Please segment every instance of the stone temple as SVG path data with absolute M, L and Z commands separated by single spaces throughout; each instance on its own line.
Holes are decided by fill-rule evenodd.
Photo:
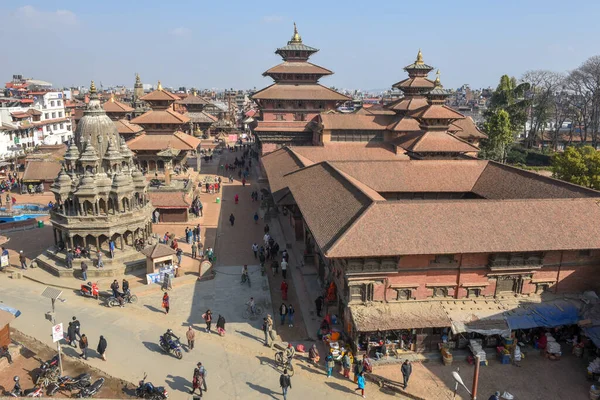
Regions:
M 146 244 L 151 234 L 151 220 L 152 206 L 148 198 L 146 179 L 134 163 L 134 155 L 119 135 L 115 125 L 102 108 L 93 81 L 90 88 L 90 101 L 77 127 L 74 139 L 65 155 L 65 162 L 62 170 L 51 187 L 57 204 L 50 214 L 54 233 L 55 247 L 38 257 L 38 265 L 56 275 L 69 277 L 78 272 L 81 261 L 86 261 L 89 267 L 88 276 L 100 275 L 108 276 L 121 274 L 137 267 L 145 268 L 145 257 L 135 249 L 135 239 L 144 239 Z M 78 246 L 89 249 L 92 254 L 91 261 L 79 258 L 74 260 L 74 270 L 66 268 L 66 249 L 73 249 Z M 104 269 L 93 268 L 96 262 L 98 250 L 103 254 Z M 109 249 L 109 240 L 115 242 L 115 256 L 111 259 Z

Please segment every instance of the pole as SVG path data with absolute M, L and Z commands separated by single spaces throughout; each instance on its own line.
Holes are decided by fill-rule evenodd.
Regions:
M 481 360 L 479 355 L 477 355 L 475 359 L 476 363 L 475 365 L 473 382 L 472 393 L 472 400 L 476 400 L 477 398 L 478 382 L 479 376 L 479 372 L 480 364 Z
M 61 352 L 60 341 L 56 341 L 57 346 L 59 365 L 60 376 L 64 375 L 63 374 L 63 370 Z M 53 327 L 54 326 L 56 325 L 55 316 L 55 299 L 53 298 L 51 299 L 52 305 Z
M 457 394 L 457 392 L 459 385 L 458 380 L 455 384 L 454 394 L 453 395 L 453 399 L 455 399 Z M 456 372 L 459 373 L 460 369 L 458 366 Z

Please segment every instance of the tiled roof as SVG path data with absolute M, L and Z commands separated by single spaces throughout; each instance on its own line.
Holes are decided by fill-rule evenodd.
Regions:
M 322 113 L 318 116 L 320 116 L 323 129 L 328 130 L 385 130 L 387 125 L 390 123 L 392 117 L 385 115 L 370 115 L 351 113 L 352 114 Z
M 430 328 L 439 328 L 451 326 L 451 321 L 440 302 L 424 301 L 417 302 L 381 303 L 375 303 L 367 305 L 349 305 L 348 308 L 350 312 L 352 320 L 358 332 L 370 332 L 377 331 Z
M 328 75 L 333 74 L 333 72 L 327 69 L 317 65 L 307 62 L 300 62 L 286 61 L 276 66 L 271 68 L 263 73 L 263 76 L 273 73 L 305 74 Z
M 362 182 L 378 192 L 470 192 L 489 162 L 481 160 L 407 160 L 405 161 L 347 161 L 329 162 L 335 167 Z
M 182 124 L 187 123 L 191 120 L 188 117 L 175 111 L 170 108 L 165 109 L 167 110 L 151 110 L 131 120 L 132 123 L 139 124 Z
M 351 100 L 350 98 L 335 91 L 319 84 L 290 84 L 276 83 L 257 92 L 252 95 L 252 99 L 270 99 L 293 100 L 329 100 L 342 101 Z
M 434 152 L 446 152 L 459 153 L 478 152 L 479 148 L 447 132 L 416 132 L 412 133 L 402 134 L 392 141 L 395 145 L 409 151 L 418 153 L 421 152 L 425 153 Z
M 158 243 L 153 245 L 146 247 L 141 251 L 141 253 L 153 259 L 164 257 L 171 255 L 175 255 L 176 251 L 170 247 L 162 243 Z
M 218 118 L 206 112 L 202 111 L 200 112 L 187 112 L 185 115 L 189 118 L 191 122 L 202 123 L 213 123 L 219 120 L 218 119 Z
M 143 132 L 143 128 L 141 126 L 132 123 L 126 119 L 121 119 L 113 122 L 116 126 L 119 133 L 127 135 L 140 133 Z
M 423 63 L 415 63 L 409 65 L 403 68 L 407 71 L 412 70 L 428 70 L 430 71 L 434 69 L 434 67 L 428 65 Z
M 386 109 L 383 105 L 379 104 L 366 104 L 354 113 L 361 115 L 395 115 L 397 114 L 393 111 Z
M 422 109 L 411 115 L 415 118 L 422 119 L 445 119 L 456 120 L 463 119 L 466 117 L 464 115 L 456 111 L 451 108 L 444 105 L 440 105 L 434 104 L 435 105 L 430 105 L 426 108 Z
M 23 175 L 23 182 L 32 181 L 53 181 L 58 175 L 61 169 L 61 163 L 57 161 L 32 161 L 28 162 Z
M 319 50 L 318 49 L 299 43 L 301 44 L 289 44 L 283 47 L 277 49 L 275 53 L 278 53 L 283 50 L 284 51 L 303 51 L 316 52 Z
M 412 87 L 421 88 L 435 88 L 435 83 L 427 78 L 421 77 L 415 77 L 413 78 L 408 78 L 392 85 L 392 87 L 397 88 L 414 88 Z
M 31 116 L 29 113 L 20 111 L 16 111 L 10 113 L 12 117 L 19 119 L 25 118 L 29 118 Z
M 476 125 L 471 117 L 465 117 L 467 118 L 457 120 L 453 122 L 450 126 L 449 131 L 454 134 L 458 137 L 463 139 L 476 138 L 487 138 L 487 135 L 481 131 L 479 129 Z
M 134 151 L 139 150 L 151 150 L 149 151 L 163 150 L 169 147 L 180 150 L 196 150 L 201 141 L 201 140 L 187 134 L 180 132 L 176 132 L 173 134 L 151 134 L 153 135 L 144 134 L 132 139 L 127 143 L 130 149 Z
M 449 254 L 594 249 L 600 249 L 600 225 L 596 222 L 600 217 L 600 209 L 596 199 L 495 200 L 481 200 L 469 199 L 449 201 L 400 201 L 378 202 L 369 207 L 330 249 L 324 253 L 329 257 L 361 257 L 416 254 Z
M 414 111 L 424 107 L 428 106 L 428 102 L 426 98 L 421 96 L 417 96 L 413 97 L 405 97 L 387 105 L 386 107 L 391 110 L 400 111 Z
M 164 90 L 154 90 L 154 91 L 145 95 L 140 98 L 140 100 L 147 101 L 175 101 L 180 100 L 180 97 L 168 91 Z
M 42 112 L 36 109 L 32 108 L 31 108 L 27 110 L 27 113 L 33 116 L 38 116 L 42 115 Z
M 114 100 L 108 100 L 102 104 L 103 109 L 108 113 L 126 113 L 134 111 L 134 108 L 133 108 L 128 105 L 118 101 Z
M 253 130 L 259 132 L 310 132 L 311 130 L 308 125 L 309 123 L 305 121 L 259 121 L 258 126 Z
M 193 95 L 189 95 L 182 99 L 176 101 L 177 104 L 181 104 L 185 105 L 190 104 L 201 104 L 206 105 L 211 103 L 207 100 L 199 96 L 196 96 L 192 94 Z
M 392 160 L 409 159 L 405 154 L 396 154 L 392 145 L 385 143 L 377 143 L 373 144 L 364 142 L 348 143 L 342 143 L 330 142 L 322 146 L 305 146 L 289 147 L 293 152 L 315 163 L 326 161 L 352 161 L 350 160 L 361 161 Z
M 287 194 L 287 184 L 284 178 L 286 174 L 296 171 L 305 166 L 288 147 L 283 147 L 262 157 L 261 161 L 266 173 L 268 180 L 270 189 L 273 194 L 275 202 L 278 202 Z
M 185 193 L 177 191 L 173 192 L 165 192 L 149 191 L 148 194 L 150 200 L 152 204 L 155 208 L 187 208 L 191 205 L 185 198 Z
M 416 119 L 408 116 L 399 116 L 394 119 L 387 127 L 388 130 L 396 132 L 420 132 L 421 130 L 419 123 Z

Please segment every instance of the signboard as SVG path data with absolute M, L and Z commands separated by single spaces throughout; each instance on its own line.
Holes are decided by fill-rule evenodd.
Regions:
M 54 326 L 53 325 L 52 332 L 53 342 L 57 342 L 63 339 L 64 337 L 63 329 L 63 325 L 64 324 L 60 323 Z
M 2 255 L 4 256 L 0 256 L 0 266 L 3 267 L 8 267 L 9 265 L 9 256 L 7 255 Z

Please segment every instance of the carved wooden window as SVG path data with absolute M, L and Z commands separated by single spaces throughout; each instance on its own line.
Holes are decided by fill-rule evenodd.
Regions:
M 454 254 L 445 254 L 441 255 L 436 255 L 435 258 L 435 263 L 442 264 L 449 264 L 454 262 Z
M 476 298 L 481 296 L 481 288 L 468 288 L 467 291 L 467 298 Z
M 350 301 L 364 301 L 364 285 L 353 285 L 349 287 L 350 295 Z
M 448 297 L 448 288 L 446 287 L 434 287 L 433 290 L 433 297 Z
M 544 283 L 537 283 L 536 285 L 536 289 L 535 293 L 538 294 L 549 291 L 550 285 L 550 283 L 546 282 Z
M 396 289 L 397 295 L 396 301 L 397 300 L 410 300 L 412 297 L 412 289 L 407 288 L 403 288 L 401 289 Z
M 275 114 L 275 120 L 278 121 L 284 121 L 285 119 L 283 114 Z

